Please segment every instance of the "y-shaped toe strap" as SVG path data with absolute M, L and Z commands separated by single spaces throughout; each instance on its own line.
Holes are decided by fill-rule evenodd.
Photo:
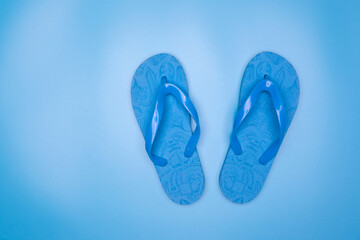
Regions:
M 241 124 L 251 109 L 255 104 L 257 100 L 260 93 L 265 92 L 269 93 L 271 97 L 273 105 L 277 115 L 280 132 L 279 138 L 275 140 L 261 156 L 258 161 L 262 164 L 265 164 L 275 157 L 283 140 L 287 123 L 287 116 L 282 97 L 279 90 L 275 84 L 271 81 L 269 79 L 268 75 L 265 75 L 263 80 L 256 84 L 255 86 L 246 100 L 241 106 L 236 116 L 231 137 L 231 147 L 236 155 L 241 155 L 242 151 L 241 145 L 237 138 L 236 133 Z
M 160 166 L 166 166 L 168 162 L 166 159 L 152 154 L 152 149 L 155 139 L 161 120 L 163 113 L 165 101 L 166 96 L 169 94 L 173 95 L 176 99 L 190 114 L 194 120 L 197 126 L 193 134 L 189 140 L 187 145 L 185 149 L 184 156 L 188 158 L 192 156 L 196 149 L 196 146 L 200 136 L 200 127 L 198 115 L 196 110 L 194 106 L 189 97 L 176 86 L 173 84 L 164 82 L 160 87 L 155 108 L 151 122 L 147 129 L 145 141 L 145 145 L 147 153 L 155 165 Z

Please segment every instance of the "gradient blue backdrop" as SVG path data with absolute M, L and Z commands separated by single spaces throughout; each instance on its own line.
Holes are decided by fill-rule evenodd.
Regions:
M 272 239 L 360 239 L 360 113 L 359 89 L 360 85 L 360 1 L 198 1 L 157 2 L 135 1 L 21 1 L 1 0 L 0 5 L 0 239 Z M 244 205 L 236 205 L 222 196 L 218 184 L 218 177 L 229 142 L 229 137 L 237 104 L 241 78 L 246 65 L 254 55 L 265 50 L 270 50 L 287 58 L 294 66 L 300 78 L 301 93 L 298 110 L 262 191 L 254 201 Z M 189 93 L 197 108 L 202 126 L 202 133 L 198 148 L 206 179 L 205 193 L 199 201 L 189 206 L 180 206 L 171 202 L 162 189 L 152 164 L 145 153 L 144 142 L 131 107 L 130 85 L 133 74 L 141 62 L 152 55 L 165 51 L 176 56 L 183 65 L 189 84 Z

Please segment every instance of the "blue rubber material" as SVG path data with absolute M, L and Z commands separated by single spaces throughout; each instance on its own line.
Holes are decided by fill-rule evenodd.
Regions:
M 156 134 L 160 126 L 164 110 L 166 97 L 169 94 L 173 95 L 178 102 L 186 109 L 193 118 L 197 126 L 185 149 L 184 156 L 189 159 L 194 153 L 196 149 L 196 146 L 200 136 L 200 125 L 198 115 L 196 110 L 193 104 L 188 96 L 183 92 L 175 85 L 167 82 L 167 79 L 164 75 L 162 78 L 162 84 L 159 88 L 158 95 L 152 119 L 149 124 L 146 135 L 145 141 L 145 145 L 148 155 L 155 165 L 163 167 L 168 164 L 168 160 L 164 158 L 157 156 L 152 153 L 152 148 L 154 144 L 156 138 Z
M 220 173 L 219 182 L 221 190 L 226 197 L 230 200 L 237 203 L 245 203 L 254 199 L 258 194 L 262 188 L 274 160 L 274 155 L 269 159 L 261 161 L 261 157 L 278 139 L 282 140 L 281 131 L 285 135 L 297 108 L 299 96 L 299 84 L 298 77 L 294 68 L 286 59 L 274 53 L 268 52 L 262 52 L 254 57 L 248 65 L 244 73 L 241 86 L 238 109 L 241 110 L 249 96 L 253 92 L 255 87 L 265 78 L 269 78 L 273 84 L 277 87 L 280 93 L 286 119 L 281 121 L 285 124 L 282 131 L 279 127 L 279 119 L 274 107 L 274 102 L 270 95 L 264 92 L 258 96 L 258 98 L 246 117 L 236 129 L 236 137 L 241 146 L 241 151 L 236 154 L 230 145 Z
M 242 154 L 242 148 L 240 143 L 237 138 L 237 131 L 241 124 L 254 106 L 255 106 L 257 100 L 261 93 L 265 92 L 269 94 L 271 98 L 273 105 L 277 115 L 279 127 L 279 136 L 262 154 L 259 159 L 259 163 L 264 165 L 273 159 L 276 155 L 284 138 L 285 128 L 287 125 L 287 115 L 283 100 L 278 88 L 275 83 L 271 81 L 269 76 L 265 75 L 263 80 L 259 81 L 254 87 L 247 99 L 243 103 L 239 109 L 236 117 L 234 122 L 233 131 L 231 135 L 231 140 L 230 145 L 233 151 L 237 155 Z
M 154 164 L 156 170 L 162 186 L 169 198 L 176 203 L 184 205 L 192 203 L 199 199 L 203 192 L 205 183 L 204 175 L 196 149 L 190 158 L 184 156 L 186 147 L 193 135 L 191 128 L 190 115 L 184 106 L 172 95 L 168 94 L 165 99 L 162 117 L 155 139 L 151 147 L 151 153 L 164 159 L 168 162 L 162 166 Z M 136 71 L 133 78 L 131 88 L 131 96 L 134 112 L 144 138 L 146 139 L 146 135 L 154 115 L 155 106 L 159 96 L 159 92 L 164 85 L 164 77 L 166 78 L 166 82 L 175 86 L 188 96 L 187 92 L 188 87 L 183 69 L 176 58 L 168 54 L 159 54 L 149 58 L 142 63 Z

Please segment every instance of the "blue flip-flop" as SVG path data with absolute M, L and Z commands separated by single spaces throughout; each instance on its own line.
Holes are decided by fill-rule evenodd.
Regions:
M 145 146 L 147 154 L 154 164 L 162 186 L 169 198 L 176 203 L 184 205 L 192 203 L 199 199 L 203 192 L 205 181 L 203 172 L 196 147 L 200 134 L 200 128 L 198 116 L 195 108 L 187 94 L 188 88 L 184 72 L 182 67 L 176 58 L 168 54 L 158 54 L 147 59 L 139 66 L 134 75 L 131 87 L 131 96 L 133 109 L 140 128 L 145 139 Z M 196 129 L 192 134 L 190 115 L 196 123 Z
M 262 188 L 272 164 L 290 124 L 297 108 L 299 96 L 299 84 L 298 77 L 294 68 L 286 59 L 272 52 L 262 52 L 254 57 L 250 62 L 245 70 L 241 85 L 238 110 L 235 119 L 231 136 L 230 144 L 220 175 L 219 181 L 221 190 L 226 197 L 230 200 L 237 203 L 245 203 L 250 201 L 255 198 Z

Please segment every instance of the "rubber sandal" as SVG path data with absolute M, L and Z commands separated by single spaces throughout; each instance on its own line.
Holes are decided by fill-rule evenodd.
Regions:
M 187 94 L 187 83 L 183 69 L 176 58 L 168 54 L 158 54 L 148 59 L 142 63 L 136 71 L 133 78 L 131 88 L 131 96 L 133 109 L 142 133 L 145 139 L 145 147 L 148 155 L 154 165 L 163 188 L 170 199 L 176 203 L 183 205 L 192 203 L 199 199 L 203 192 L 205 181 L 203 172 L 196 147 L 200 134 L 200 128 L 198 115 L 195 108 Z M 190 115 L 196 123 L 196 129 L 192 134 Z
M 286 59 L 272 52 L 262 52 L 254 57 L 250 62 L 245 70 L 241 86 L 239 102 L 239 107 L 235 119 L 231 136 L 230 145 L 224 162 L 222 168 L 219 179 L 220 188 L 224 195 L 230 200 L 237 203 L 245 203 L 250 201 L 256 197 L 262 188 L 277 153 L 297 108 L 299 96 L 299 83 L 297 74 L 293 67 Z

